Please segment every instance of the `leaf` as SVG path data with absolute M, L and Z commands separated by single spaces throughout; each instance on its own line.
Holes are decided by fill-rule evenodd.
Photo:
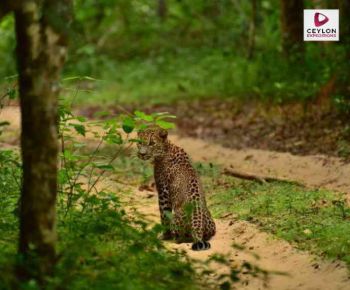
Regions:
M 231 289 L 231 284 L 227 281 L 223 282 L 220 286 L 220 289 L 223 290 L 227 290 Z
M 58 171 L 58 182 L 60 185 L 64 185 L 64 184 L 68 183 L 68 178 L 66 170 L 68 169 L 65 168 Z
M 78 116 L 75 118 L 81 122 L 85 122 L 86 120 L 86 118 L 82 116 Z
M 64 158 L 68 161 L 76 160 L 75 156 L 73 155 L 72 151 L 66 149 L 63 153 Z
M 174 115 L 162 115 L 164 116 L 159 116 L 155 118 L 158 120 L 170 118 L 174 119 L 178 118 Z
M 82 79 L 84 79 L 92 81 L 98 81 L 100 80 L 89 76 L 83 76 Z
M 233 282 L 237 282 L 241 279 L 239 277 L 240 271 L 232 269 L 231 272 L 230 277 Z
M 140 118 L 140 119 L 148 122 L 152 122 L 154 120 L 153 116 L 145 114 L 144 112 L 139 111 L 135 111 L 134 113 L 136 117 Z
M 143 131 L 148 128 L 148 125 L 146 124 L 141 124 L 139 127 L 139 131 Z
M 119 145 L 123 143 L 122 137 L 121 137 L 119 133 L 111 132 L 110 132 L 104 137 L 103 138 L 107 143 L 112 144 L 117 144 Z
M 73 126 L 77 133 L 83 136 L 85 136 L 86 132 L 85 126 L 80 124 L 70 124 Z
M 168 122 L 163 120 L 156 120 L 156 124 L 160 127 L 164 129 L 170 129 L 175 128 L 175 124 L 173 123 Z
M 155 117 L 160 116 L 169 115 L 169 112 L 158 112 L 151 114 Z
M 0 123 L 0 127 L 5 126 L 7 126 L 11 124 L 7 121 L 3 121 L 1 122 Z
M 124 132 L 128 134 L 132 132 L 135 127 L 135 123 L 134 119 L 130 117 L 126 117 L 123 121 L 122 128 L 124 131 Z
M 62 79 L 63 81 L 67 81 L 72 80 L 81 79 L 81 77 L 79 76 L 70 76 L 72 77 L 67 77 Z
M 7 93 L 9 97 L 9 99 L 13 100 L 14 98 L 15 100 L 16 94 L 16 90 L 13 88 L 9 88 L 7 92 Z
M 75 148 L 81 148 L 86 147 L 86 144 L 84 143 L 74 143 L 73 146 Z
M 87 80 L 94 81 L 98 81 L 100 80 L 89 76 L 71 76 L 69 77 L 63 78 L 63 81 L 78 80 L 76 79 L 81 80 L 85 79 Z
M 99 165 L 96 165 L 97 168 L 104 170 L 113 171 L 114 169 L 114 167 L 110 164 L 103 164 Z
M 95 113 L 94 112 L 94 117 L 98 117 L 100 118 L 109 116 L 110 113 L 107 111 L 99 111 Z
M 157 113 L 153 113 L 152 116 L 154 116 L 156 120 L 166 119 L 167 118 L 171 118 L 175 119 L 176 117 L 176 116 L 171 114 L 168 112 L 159 112 Z
M 140 139 L 132 138 L 134 139 L 129 139 L 129 142 L 138 143 L 142 143 L 142 140 Z

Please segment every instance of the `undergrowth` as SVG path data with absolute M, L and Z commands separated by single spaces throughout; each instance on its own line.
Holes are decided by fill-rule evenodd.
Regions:
M 225 213 L 231 212 L 237 214 L 238 218 L 257 224 L 262 229 L 290 242 L 301 249 L 307 250 L 330 259 L 341 259 L 350 266 L 350 210 L 346 202 L 345 194 L 337 193 L 321 189 L 308 189 L 291 183 L 277 182 L 262 184 L 251 181 L 244 181 L 221 174 L 218 166 L 203 164 L 198 166 L 203 178 L 205 189 L 208 193 L 211 206 L 210 207 L 216 217 L 220 217 Z
M 247 275 L 258 276 L 265 280 L 269 273 L 249 263 L 244 263 L 239 266 L 233 266 L 226 258 L 219 255 L 213 255 L 205 262 L 193 261 L 183 252 L 169 250 L 164 247 L 160 238 L 163 227 L 158 224 L 151 224 L 143 215 L 126 213 L 125 206 L 121 200 L 123 195 L 130 194 L 129 186 L 148 182 L 152 171 L 137 159 L 130 147 L 138 139 L 132 139 L 130 133 L 137 127 L 146 126 L 145 122 L 156 124 L 165 128 L 173 127 L 172 123 L 164 120 L 173 116 L 163 113 L 148 115 L 137 111 L 133 114 L 115 117 L 103 121 L 89 122 L 85 118 L 74 116 L 69 107 L 62 104 L 59 111 L 60 120 L 59 133 L 60 144 L 57 211 L 57 228 L 59 239 L 57 244 L 58 256 L 54 274 L 45 280 L 45 289 L 51 290 L 116 289 L 210 289 L 214 288 L 229 289 L 231 284 L 240 281 L 239 274 L 243 272 Z M 21 179 L 21 162 L 17 150 L 0 150 L 0 207 L 2 214 L 0 221 L 0 290 L 7 289 L 36 290 L 40 288 L 34 280 L 21 283 L 15 279 L 14 270 L 19 258 L 17 254 L 19 200 Z M 226 267 L 228 274 L 216 275 L 210 266 L 212 262 L 219 263 Z
M 319 56 L 311 54 L 307 60 L 308 70 L 303 67 L 296 66 L 291 69 L 289 64 L 281 57 L 276 61 L 276 55 L 267 53 L 257 56 L 253 62 L 242 58 L 234 51 L 223 51 L 216 49 L 200 48 L 196 49 L 182 49 L 173 54 L 169 53 L 151 57 L 146 59 L 140 58 L 120 61 L 116 61 L 115 66 L 107 69 L 101 79 L 93 81 L 85 79 L 81 84 L 82 90 L 75 99 L 75 105 L 97 105 L 101 106 L 127 104 L 168 104 L 180 100 L 189 100 L 207 98 L 228 98 L 240 101 L 258 100 L 264 102 L 272 101 L 276 103 L 292 101 L 304 101 L 313 97 L 318 91 L 320 86 L 329 79 L 329 71 L 318 58 Z M 77 78 L 66 77 L 67 84 Z M 76 86 L 75 81 L 72 86 Z
M 109 189 L 99 185 L 107 173 L 112 174 L 115 170 L 112 163 L 117 159 L 124 160 L 117 152 L 127 151 L 128 142 L 115 127 L 119 124 L 128 132 L 133 129 L 134 119 L 123 117 L 121 119 L 94 124 L 92 129 L 83 117 L 74 117 L 66 106 L 60 109 L 60 139 L 61 147 L 59 177 L 59 194 L 57 203 L 58 259 L 53 277 L 47 278 L 45 289 L 133 289 L 198 289 L 195 273 L 186 255 L 176 252 L 172 253 L 164 248 L 159 238 L 162 229 L 161 225 L 148 226 L 148 221 L 140 217 L 132 217 L 126 214 L 119 200 L 124 190 Z M 14 150 L 0 150 L 0 208 L 1 212 L 0 227 L 0 289 L 40 289 L 34 280 L 19 285 L 13 274 L 17 255 L 19 197 L 21 180 L 21 162 L 18 153 Z M 114 152 L 113 157 L 104 155 L 103 146 L 109 146 Z M 85 135 L 90 135 L 89 142 Z

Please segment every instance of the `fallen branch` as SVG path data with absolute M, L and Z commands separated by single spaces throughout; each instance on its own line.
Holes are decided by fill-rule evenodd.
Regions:
M 249 180 L 258 182 L 262 184 L 270 182 L 283 182 L 292 183 L 304 187 L 305 185 L 297 181 L 294 181 L 283 178 L 267 176 L 258 175 L 250 173 L 242 172 L 237 171 L 229 168 L 225 168 L 223 172 L 226 175 L 234 177 L 241 179 Z

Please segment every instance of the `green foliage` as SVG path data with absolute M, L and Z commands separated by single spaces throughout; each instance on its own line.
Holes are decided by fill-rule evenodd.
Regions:
M 166 112 L 154 113 L 150 115 L 143 113 L 145 112 L 135 111 L 134 113 L 134 117 L 135 123 L 136 121 L 140 130 L 147 128 L 145 127 L 153 126 L 157 126 L 164 129 L 170 129 L 175 128 L 175 124 L 164 119 L 173 119 L 177 117 Z
M 122 175 L 123 171 L 117 171 L 112 162 L 117 161 L 118 169 L 129 159 L 127 152 L 131 142 L 120 133 L 123 117 L 111 119 L 91 124 L 82 117 L 74 116 L 68 104 L 60 106 L 60 134 L 61 146 L 59 178 L 58 215 L 59 250 L 60 256 L 55 271 L 55 275 L 47 281 L 46 289 L 196 289 L 193 269 L 186 257 L 180 253 L 171 253 L 164 248 L 159 238 L 162 228 L 159 224 L 150 228 L 146 218 L 127 215 L 120 202 L 120 197 L 127 189 L 111 190 L 103 180 L 106 174 Z M 21 166 L 18 154 L 12 150 L 1 150 L 0 155 L 0 208 L 3 216 L 0 222 L 0 289 L 9 289 L 15 282 L 13 275 L 13 264 L 17 249 L 16 243 L 18 232 L 18 202 L 21 179 Z M 33 280 L 20 285 L 20 289 L 40 289 Z M 112 157 L 107 153 L 114 152 Z
M 158 226 L 146 230 L 147 222 L 141 220 L 130 220 L 123 211 L 115 193 L 100 192 L 95 198 L 91 197 L 89 203 L 83 212 L 73 208 L 67 219 L 62 217 L 59 226 L 59 231 L 63 241 L 60 245 L 63 256 L 57 267 L 57 275 L 52 284 L 52 288 L 58 286 L 62 287 L 63 280 L 68 289 L 167 289 L 194 289 L 193 277 L 193 271 L 187 262 L 180 262 L 181 256 L 177 254 L 173 255 L 164 249 L 158 237 L 160 230 Z
M 94 94 L 89 93 L 80 95 L 77 101 L 85 103 L 106 103 L 110 104 L 126 102 L 158 103 L 171 102 L 178 99 L 209 97 L 228 97 L 243 100 L 254 98 L 265 101 L 283 102 L 296 100 L 301 101 L 311 99 L 318 93 L 320 86 L 328 81 L 334 74 L 343 75 L 347 70 L 344 61 L 347 49 L 343 44 L 330 43 L 325 46 L 318 43 L 305 43 L 306 49 L 304 61 L 297 65 L 290 62 L 293 57 L 285 58 L 281 53 L 279 1 L 262 1 L 258 3 L 255 44 L 252 58 L 247 57 L 252 10 L 251 2 L 240 0 L 230 1 L 224 0 L 213 2 L 198 0 L 192 2 L 167 0 L 167 16 L 161 20 L 157 14 L 157 1 L 134 0 L 130 1 L 103 1 L 96 6 L 96 1 L 76 1 L 75 39 L 66 71 L 68 75 L 90 75 L 107 80 L 97 86 L 102 93 Z
M 169 253 L 162 245 L 158 237 L 161 228 L 156 226 L 151 229 L 146 229 L 147 223 L 141 219 L 131 220 L 122 209 L 115 193 L 99 192 L 97 196 L 90 198 L 85 209 L 71 208 L 68 217 L 63 212 L 59 206 L 58 229 L 60 239 L 59 248 L 60 258 L 55 271 L 55 276 L 48 281 L 47 289 L 196 289 L 193 279 L 194 274 L 192 268 L 182 255 Z M 13 282 L 11 273 L 12 269 L 10 262 L 16 251 L 15 243 L 17 223 L 13 218 L 9 219 L 5 213 L 15 208 L 15 201 L 5 207 L 6 211 L 3 211 L 3 218 L 7 223 L 7 228 L 1 223 L 0 256 L 1 265 L 0 284 L 0 289 L 9 289 L 9 283 Z M 21 285 L 21 289 L 39 289 L 39 287 L 32 281 L 25 285 Z
M 163 103 L 169 103 L 179 100 L 183 100 L 212 97 L 234 98 L 240 100 L 250 100 L 254 98 L 263 101 L 274 101 L 278 103 L 291 100 L 303 101 L 313 97 L 319 90 L 320 85 L 326 82 L 330 76 L 331 72 L 319 54 L 311 55 L 306 59 L 307 69 L 303 66 L 292 66 L 280 56 L 274 52 L 257 55 L 254 61 L 248 61 L 235 51 L 224 52 L 219 49 L 199 48 L 195 49 L 181 49 L 174 55 L 166 52 L 160 56 L 151 56 L 145 59 L 118 60 L 114 66 L 118 69 L 112 72 L 113 82 L 107 81 L 98 85 L 97 92 L 82 92 L 76 99 L 77 104 L 90 105 L 117 105 L 128 103 L 154 104 Z M 109 79 L 107 71 L 104 78 Z
M 9 235 L 0 234 L 0 252 L 6 253 L 9 249 L 7 244 L 12 240 L 10 249 L 12 250 L 16 248 L 16 244 L 12 242 L 16 239 L 16 235 L 15 231 L 17 227 L 18 199 L 20 189 L 21 177 L 21 169 L 18 154 L 11 150 L 0 150 L 0 209 L 2 217 L 0 220 L 0 233 L 8 232 Z
M 15 42 L 14 25 L 14 21 L 13 16 L 9 15 L 0 21 L 0 40 L 1 38 L 0 47 L 0 59 L 2 60 L 0 70 L 0 78 L 2 79 L 6 76 L 14 75 L 16 72 L 16 63 L 14 58 Z
M 169 102 L 179 99 L 209 97 L 228 97 L 243 100 L 254 98 L 265 101 L 283 102 L 288 101 L 301 101 L 312 99 L 318 92 L 320 87 L 335 75 L 340 76 L 347 76 L 347 47 L 342 43 L 305 43 L 306 48 L 304 60 L 300 65 L 291 63 L 292 55 L 287 59 L 281 54 L 281 43 L 279 1 L 258 1 L 255 43 L 252 57 L 248 57 L 250 41 L 250 29 L 252 21 L 252 5 L 250 1 L 237 0 L 233 1 L 223 0 L 212 2 L 197 0 L 191 2 L 166 0 L 167 10 L 166 17 L 161 19 L 158 14 L 157 1 L 137 0 L 128 1 L 124 0 L 87 1 L 75 0 L 75 19 L 70 32 L 72 40 L 68 60 L 65 70 L 65 80 L 78 81 L 83 87 L 93 79 L 94 85 L 88 84 L 79 95 L 77 99 L 80 103 L 109 104 L 127 102 L 160 103 Z M 0 54 L 4 63 L 0 71 L 0 76 L 6 77 L 15 74 L 13 55 L 14 46 L 13 17 L 7 17 L 1 22 L 0 31 L 2 42 L 0 46 Z M 97 89 L 98 93 L 91 93 L 92 88 Z M 105 80 L 95 82 L 98 78 Z M 310 2 L 305 6 L 313 6 Z
M 61 147 L 59 175 L 59 190 L 57 210 L 58 220 L 57 227 L 60 240 L 58 246 L 59 257 L 53 277 L 48 278 L 45 289 L 177 289 L 198 289 L 203 285 L 207 289 L 220 285 L 223 290 L 239 280 L 238 274 L 243 271 L 247 274 L 267 278 L 268 272 L 248 263 L 234 268 L 225 257 L 213 256 L 204 263 L 192 261 L 183 252 L 171 252 L 164 247 L 159 237 L 163 229 L 159 224 L 151 225 L 145 216 L 135 214 L 127 214 L 121 200 L 123 196 L 130 194 L 128 185 L 137 185 L 149 179 L 152 174 L 150 169 L 135 156 L 129 147 L 136 141 L 129 138 L 129 133 L 133 130 L 156 124 L 165 127 L 171 127 L 171 123 L 164 120 L 176 117 L 165 113 L 156 113 L 149 115 L 139 111 L 132 114 L 116 116 L 102 121 L 88 121 L 84 118 L 73 114 L 69 104 L 63 102 L 59 109 L 60 124 L 59 133 Z M 12 150 L 1 150 L 0 155 L 0 208 L 2 212 L 2 218 L 0 222 L 0 289 L 9 289 L 15 285 L 18 289 L 31 290 L 41 289 L 34 280 L 20 285 L 14 278 L 13 271 L 17 249 L 15 242 L 18 238 L 18 203 L 21 180 L 21 165 L 18 154 Z M 230 274 L 221 275 L 214 279 L 207 276 L 213 273 L 210 263 L 220 263 L 226 266 Z M 134 124 L 127 134 L 123 134 L 124 124 Z M 200 284 L 196 277 L 200 274 Z M 192 264 L 195 263 L 196 273 Z
M 132 145 L 137 139 L 129 138 L 132 132 L 155 124 L 165 129 L 172 128 L 174 125 L 164 119 L 176 117 L 165 113 L 154 113 L 149 115 L 139 111 L 135 111 L 134 115 L 130 114 L 113 116 L 103 120 L 91 122 L 80 116 L 74 116 L 71 110 L 70 103 L 62 101 L 59 110 L 60 123 L 59 130 L 59 135 L 61 147 L 61 166 L 59 170 L 59 191 L 63 196 L 60 201 L 67 215 L 71 208 L 79 206 L 84 210 L 91 198 L 91 194 L 100 192 L 100 183 L 103 183 L 106 174 L 115 174 L 118 168 L 113 165 L 119 159 L 128 154 Z M 113 153 L 109 154 L 105 153 L 106 149 Z M 76 135 L 80 135 L 79 139 Z

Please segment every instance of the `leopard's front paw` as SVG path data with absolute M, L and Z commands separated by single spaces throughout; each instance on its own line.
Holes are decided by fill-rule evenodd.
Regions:
M 201 251 L 210 249 L 211 247 L 210 243 L 206 241 L 201 241 L 193 243 L 191 248 L 192 248 L 193 251 Z

